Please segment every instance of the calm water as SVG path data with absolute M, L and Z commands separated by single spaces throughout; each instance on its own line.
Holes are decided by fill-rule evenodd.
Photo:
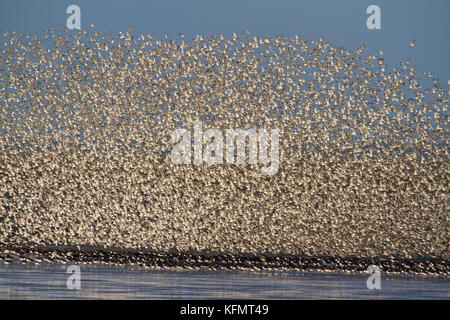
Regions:
M 368 290 L 366 286 L 367 275 L 363 274 L 304 272 L 296 271 L 265 271 L 163 270 L 142 269 L 134 266 L 94 265 L 79 264 L 81 275 L 81 290 L 69 290 L 66 285 L 66 281 L 70 274 L 66 273 L 67 265 L 54 263 L 22 264 L 15 262 L 8 264 L 0 262 L 0 299 L 149 299 L 307 299 L 437 299 L 450 299 L 450 277 L 436 276 L 381 275 L 381 290 Z

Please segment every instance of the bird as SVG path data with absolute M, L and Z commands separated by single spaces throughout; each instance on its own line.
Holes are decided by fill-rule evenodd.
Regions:
M 175 251 L 188 254 L 221 253 L 228 259 L 239 256 L 350 257 L 448 257 L 447 181 L 444 177 L 448 169 L 448 88 L 441 85 L 436 75 L 422 79 L 411 58 L 391 66 L 383 59 L 384 50 L 369 51 L 365 44 L 355 49 L 339 46 L 322 39 L 304 40 L 298 36 L 262 36 L 249 33 L 198 35 L 187 41 L 182 34 L 173 39 L 145 34 L 132 36 L 130 30 L 116 34 L 99 30 L 76 33 L 50 29 L 42 35 L 2 33 L 0 75 L 0 243 L 31 248 L 35 245 L 76 246 L 117 247 L 142 253 L 150 251 L 161 255 L 161 262 L 168 268 L 171 262 L 163 257 Z M 200 159 L 210 151 L 211 139 L 222 136 L 222 146 L 212 151 L 227 154 L 226 133 L 236 130 L 264 132 L 280 131 L 279 140 L 264 140 L 263 135 L 258 135 L 258 159 L 270 159 L 272 143 L 278 142 L 278 172 L 264 177 L 260 169 L 271 164 L 252 160 L 247 147 L 239 163 L 192 163 L 175 164 L 171 156 L 177 142 L 171 138 L 181 132 L 193 156 L 194 123 L 202 122 Z M 135 256 L 124 254 L 121 259 L 132 263 Z M 65 259 L 58 254 L 47 259 Z M 250 137 L 242 139 L 250 145 Z M 212 267 L 214 262 L 203 262 Z

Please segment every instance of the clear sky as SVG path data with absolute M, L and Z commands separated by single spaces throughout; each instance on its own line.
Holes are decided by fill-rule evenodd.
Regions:
M 309 40 L 334 36 L 333 44 L 350 49 L 359 47 L 362 42 L 366 43 L 369 52 L 377 53 L 382 48 L 387 63 L 391 65 L 410 58 L 417 71 L 423 71 L 435 73 L 445 85 L 450 78 L 450 43 L 449 39 L 450 23 L 450 0 L 398 0 L 392 1 L 368 0 L 310 0 L 304 1 L 270 0 L 228 0 L 224 1 L 206 0 L 180 1 L 164 0 L 151 1 L 137 0 L 88 0 L 84 1 L 46 0 L 39 1 L 23 0 L 0 0 L 0 30 L 23 32 L 43 31 L 48 28 L 65 27 L 67 17 L 66 10 L 67 6 L 75 4 L 81 7 L 81 28 L 89 29 L 92 22 L 98 30 L 104 31 L 109 30 L 113 32 L 125 31 L 131 27 L 133 34 L 150 33 L 159 37 L 167 33 L 174 36 L 182 32 L 188 39 L 197 34 L 221 33 L 228 36 L 235 32 L 249 31 L 259 35 L 282 35 L 291 36 L 297 33 L 301 38 Z M 381 30 L 369 30 L 366 26 L 366 21 L 369 16 L 366 12 L 367 7 L 374 4 L 381 8 Z M 409 47 L 409 40 L 416 40 L 416 47 Z

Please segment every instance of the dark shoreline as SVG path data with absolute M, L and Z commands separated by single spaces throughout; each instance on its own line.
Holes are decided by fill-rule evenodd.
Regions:
M 208 254 L 196 253 L 166 253 L 117 249 L 113 249 L 65 247 L 23 247 L 7 246 L 0 246 L 0 261 L 9 262 L 18 259 L 23 262 L 40 262 L 44 261 L 51 262 L 74 263 L 109 263 L 121 265 L 132 264 L 142 267 L 157 268 L 208 269 L 290 270 L 323 271 L 366 272 L 368 265 L 374 265 L 379 266 L 382 272 L 389 273 L 416 274 L 443 275 L 450 275 L 450 260 L 435 258 L 420 258 L 414 259 L 390 257 L 361 258 L 357 257 L 333 257 L 329 256 L 319 257 L 311 257 L 264 255 Z

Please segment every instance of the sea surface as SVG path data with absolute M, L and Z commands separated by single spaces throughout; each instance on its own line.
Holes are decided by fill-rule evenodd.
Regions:
M 283 271 L 208 270 L 164 270 L 146 269 L 131 265 L 123 266 L 104 264 L 78 264 L 80 275 L 80 289 L 68 289 L 67 280 L 73 273 L 67 273 L 68 264 L 56 263 L 30 263 L 22 264 L 19 260 L 11 263 L 0 262 L 0 299 L 450 299 L 450 276 L 430 276 L 381 274 L 381 289 L 369 290 L 366 283 L 369 275 L 363 273 Z

